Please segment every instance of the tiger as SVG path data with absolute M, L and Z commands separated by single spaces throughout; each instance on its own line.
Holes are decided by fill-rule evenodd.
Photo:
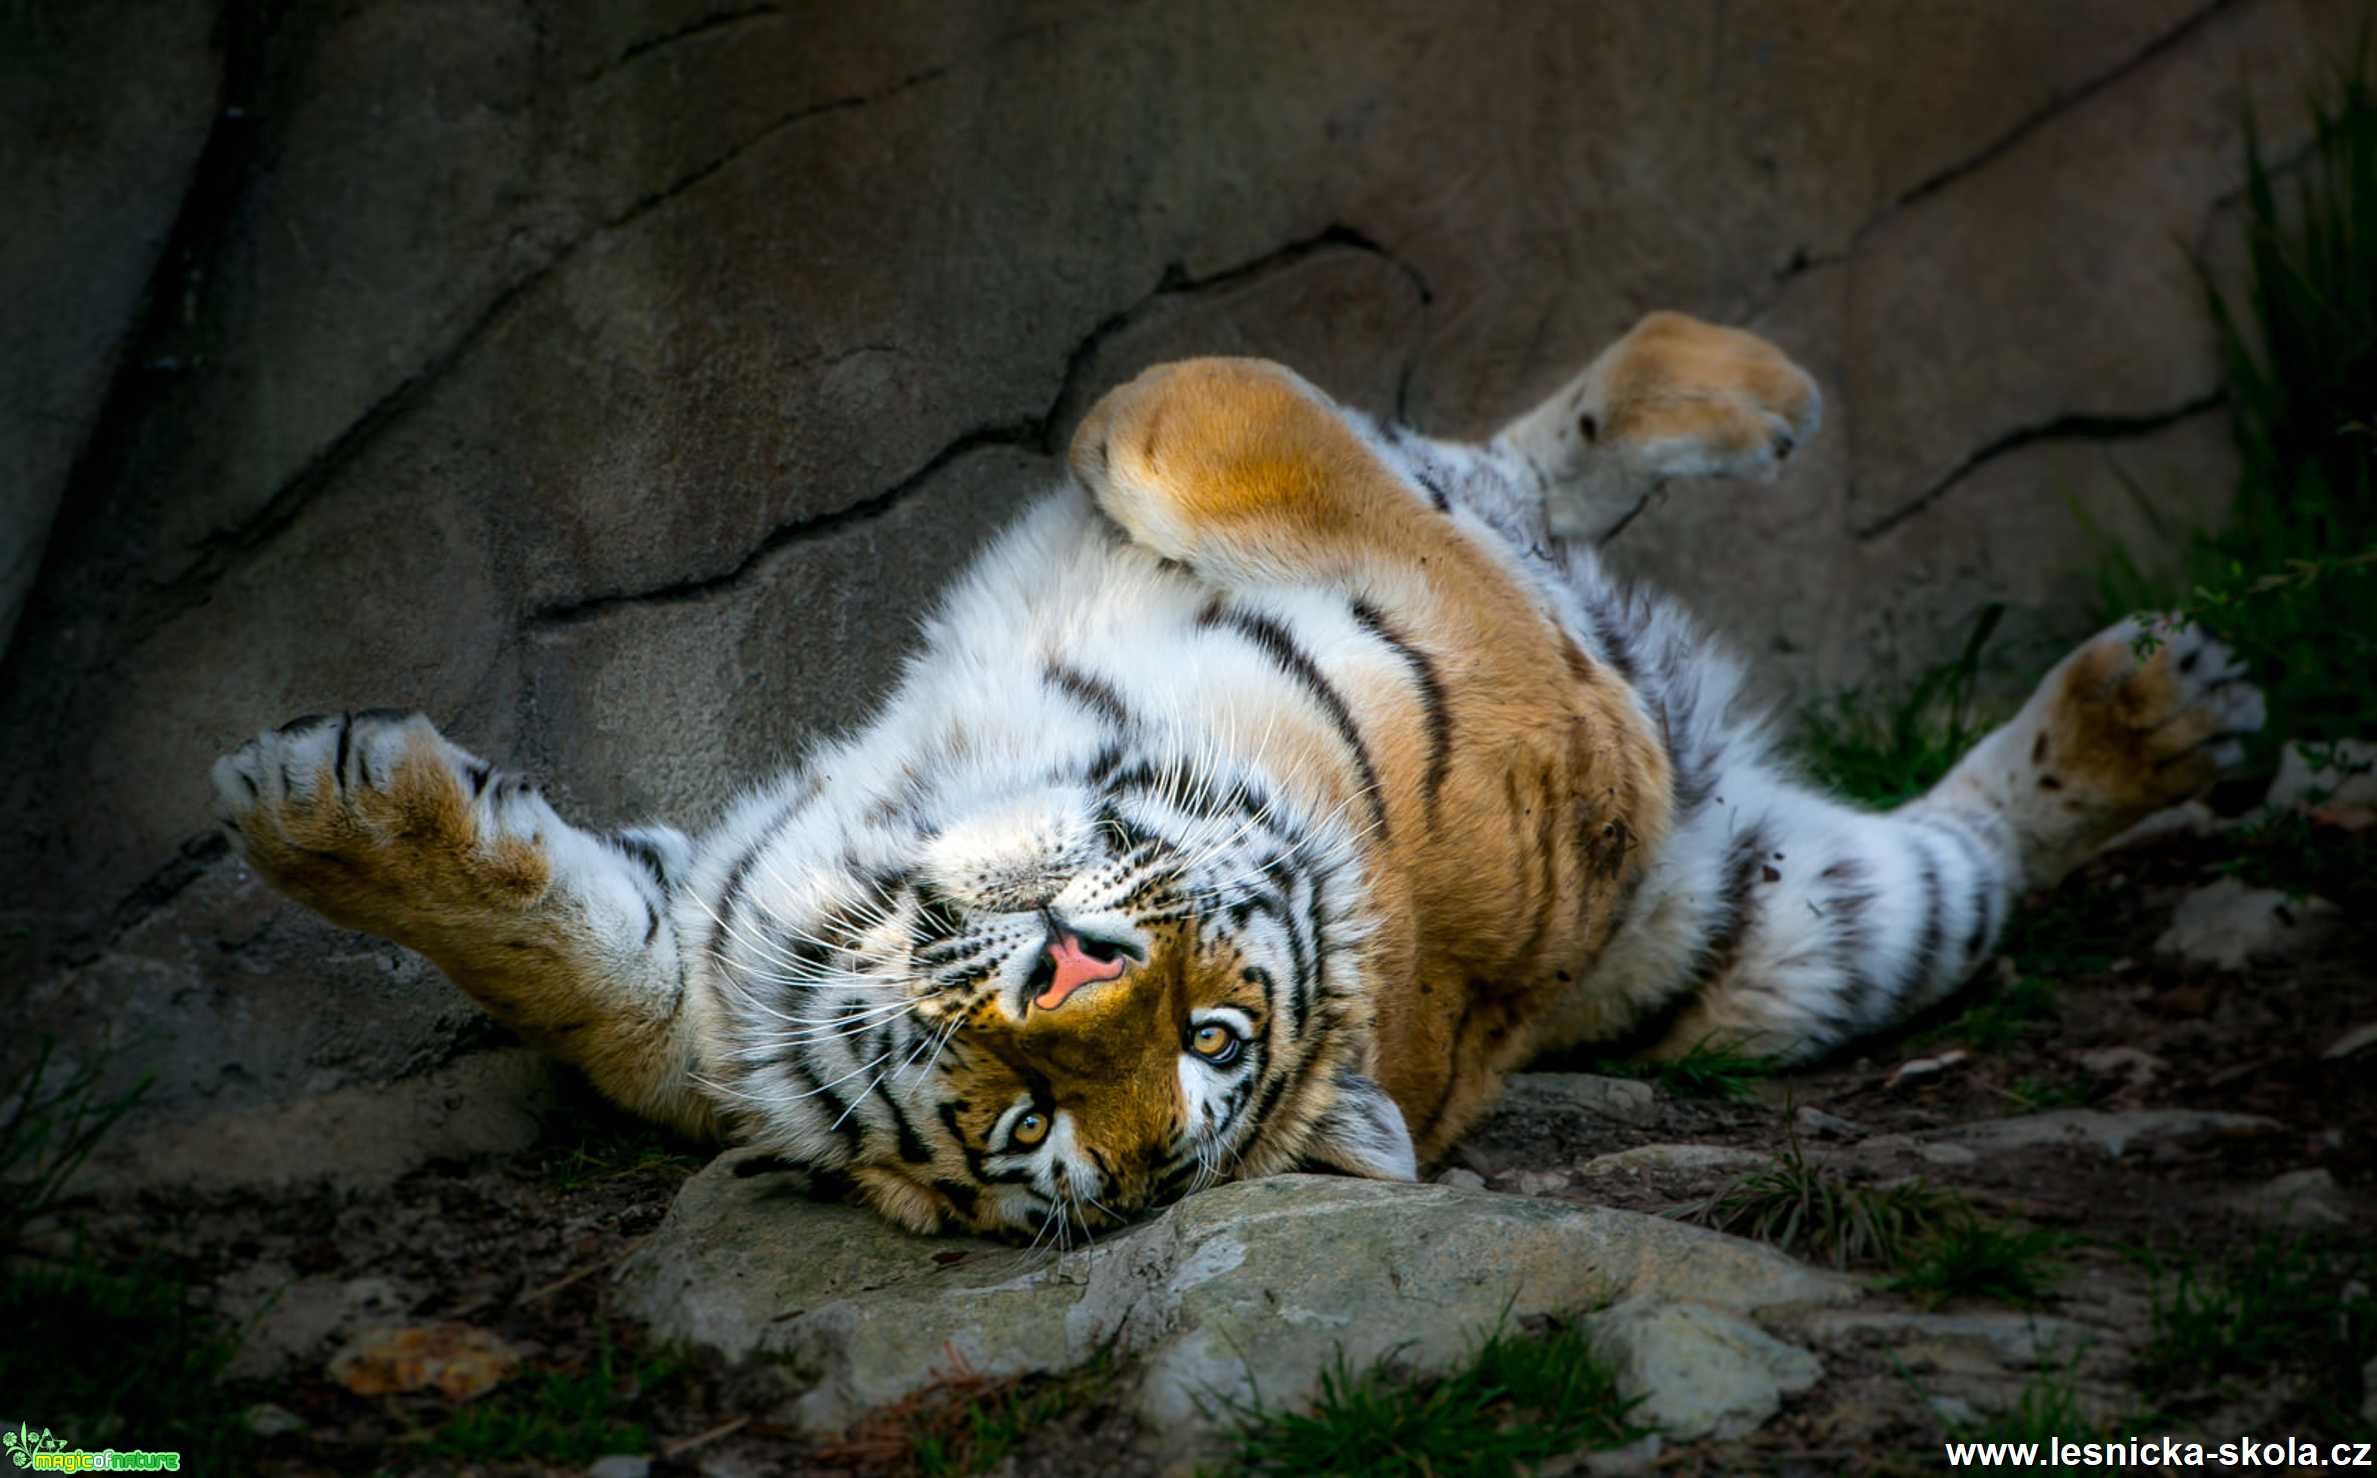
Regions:
M 1300 1170 L 1409 1181 L 1437 1163 L 1530 1058 L 1570 1048 L 1656 1061 L 1709 1045 L 1805 1064 L 1939 1003 L 1977 971 L 2024 890 L 2051 885 L 2137 818 L 2201 790 L 2238 763 L 2264 705 L 2237 656 L 2185 622 L 2133 616 L 2080 645 L 1926 794 L 1886 812 L 1853 805 L 1807 784 L 1742 665 L 1671 600 L 1611 573 L 1598 549 L 1675 478 L 1771 479 L 1821 423 L 1821 391 L 1778 347 L 1748 332 L 1662 311 L 1639 321 L 1546 399 L 1482 443 L 1455 442 L 1343 405 L 1276 362 L 1210 357 L 1159 365 L 1107 393 L 1082 419 L 1051 485 L 943 593 L 893 690 L 872 717 L 731 802 L 699 839 L 664 824 L 591 831 L 566 822 L 535 785 L 458 747 L 421 714 L 379 709 L 297 718 L 222 756 L 211 773 L 220 825 L 257 878 L 326 918 L 425 955 L 501 1024 L 579 1070 L 612 1102 L 689 1137 L 749 1143 L 807 1168 L 904 1229 L 1059 1241 L 1129 1223 L 1214 1183 Z

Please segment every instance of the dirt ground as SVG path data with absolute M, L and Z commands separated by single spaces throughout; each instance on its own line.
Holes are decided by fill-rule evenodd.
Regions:
M 2151 1389 L 2139 1373 L 2156 1294 L 2182 1265 L 2206 1267 L 2276 1234 L 2239 1200 L 2279 1175 L 2324 1169 L 2341 1215 L 2297 1235 L 2349 1257 L 2370 1247 L 2377 1188 L 2377 1051 L 2329 1060 L 2322 1052 L 2377 1016 L 2377 905 L 2365 878 L 2312 952 L 2234 973 L 2163 962 L 2153 948 L 2177 898 L 2231 863 L 2233 843 L 2188 837 L 2100 859 L 2026 912 L 1990 982 L 1905 1032 L 1822 1069 L 1754 1080 L 1741 1098 L 1687 1096 L 1662 1085 L 1642 1122 L 1502 1114 L 1481 1128 L 1450 1162 L 1494 1185 L 1655 1213 L 1682 1212 L 1720 1190 L 1737 1170 L 1579 1174 L 1595 1158 L 1639 1146 L 1691 1143 L 1774 1153 L 1792 1146 L 1855 1183 L 1885 1185 L 1912 1175 L 2010 1226 L 2055 1234 L 2045 1290 L 2024 1311 L 2079 1322 L 2101 1335 L 2067 1372 L 2082 1407 L 2115 1424 L 2153 1410 L 2165 1429 L 2217 1439 L 2341 1433 L 2368 1394 L 2285 1362 L 2250 1380 Z M 247 1460 L 261 1473 L 578 1471 L 605 1450 L 653 1453 L 652 1473 L 951 1471 L 998 1456 L 955 1391 L 937 1410 L 903 1413 L 824 1447 L 769 1419 L 786 1393 L 775 1370 L 727 1370 L 647 1348 L 639 1329 L 606 1310 L 610 1269 L 661 1221 L 674 1190 L 698 1164 L 587 1099 L 528 1152 L 425 1167 L 380 1190 L 320 1187 L 276 1197 L 153 1193 L 77 1207 L 89 1251 L 104 1262 L 149 1258 L 195 1289 L 231 1292 L 257 1267 L 385 1280 L 391 1310 L 411 1324 L 454 1321 L 490 1330 L 526 1356 L 524 1374 L 472 1403 L 490 1413 L 458 1426 L 465 1409 L 437 1394 L 359 1396 L 320 1367 L 275 1380 L 234 1373 L 222 1402 L 271 1434 L 247 1439 Z M 1901 1349 L 1825 1345 L 1826 1379 L 1747 1440 L 1665 1448 L 1657 1472 L 1940 1472 L 1943 1426 L 1930 1381 Z M 2209 1110 L 2261 1117 L 2269 1126 L 2134 1146 L 2117 1158 L 2071 1143 L 1925 1157 L 1918 1137 L 1962 1125 L 2071 1108 Z M 1091 1389 L 1067 1391 L 1005 1454 L 1005 1471 L 1058 1474 L 1159 1466 L 1153 1458 L 1120 1459 L 1130 1422 Z M 2005 1302 L 1959 1295 L 1931 1312 L 2002 1311 Z M 1869 1307 L 1925 1311 L 1913 1296 L 1883 1292 Z M 989 1392 L 1003 1411 L 1035 1391 Z M 2008 997 L 2005 978 L 2048 981 Z M 1916 1058 L 1944 1064 L 1930 1073 L 1899 1071 Z M 1878 1284 L 1887 1270 L 1850 1267 Z

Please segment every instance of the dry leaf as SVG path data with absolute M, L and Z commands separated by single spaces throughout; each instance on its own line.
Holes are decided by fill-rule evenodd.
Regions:
M 453 1402 L 469 1401 L 498 1386 L 518 1371 L 520 1355 L 491 1331 L 463 1324 L 442 1323 L 370 1330 L 356 1337 L 329 1364 L 330 1377 L 358 1396 L 374 1396 L 434 1389 Z

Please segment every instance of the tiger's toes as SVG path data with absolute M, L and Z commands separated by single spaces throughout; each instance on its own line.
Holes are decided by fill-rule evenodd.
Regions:
M 2068 808 L 2109 811 L 2131 819 L 2199 792 L 2244 760 L 2244 737 L 2262 728 L 2267 708 L 2243 661 L 2199 627 L 2158 616 L 2135 616 L 2122 621 L 2085 644 L 2051 674 L 2040 696 L 2046 701 L 2031 752 L 2037 789 L 2047 795 L 2062 795 Z
M 518 781 L 500 779 L 491 767 L 450 743 L 421 715 L 375 710 L 300 718 L 255 738 L 217 761 L 212 773 L 216 814 L 235 847 L 271 886 L 338 923 L 415 944 L 536 903 L 551 881 L 537 826 L 544 802 Z
M 1675 312 L 1651 313 L 1604 355 L 1579 416 L 1593 418 L 1579 430 L 1626 458 L 1640 473 L 1658 478 L 1710 476 L 1771 480 L 1796 448 L 1812 437 L 1821 422 L 1821 395 L 1813 379 L 1771 343 L 1744 331 L 1708 324 Z

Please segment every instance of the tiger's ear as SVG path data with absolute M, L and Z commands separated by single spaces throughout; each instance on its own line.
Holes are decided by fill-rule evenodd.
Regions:
M 1410 1181 L 1417 1178 L 1416 1155 L 1401 1109 L 1372 1078 L 1343 1071 L 1335 1078 L 1333 1099 L 1321 1115 L 1304 1150 L 1304 1160 L 1363 1178 Z

